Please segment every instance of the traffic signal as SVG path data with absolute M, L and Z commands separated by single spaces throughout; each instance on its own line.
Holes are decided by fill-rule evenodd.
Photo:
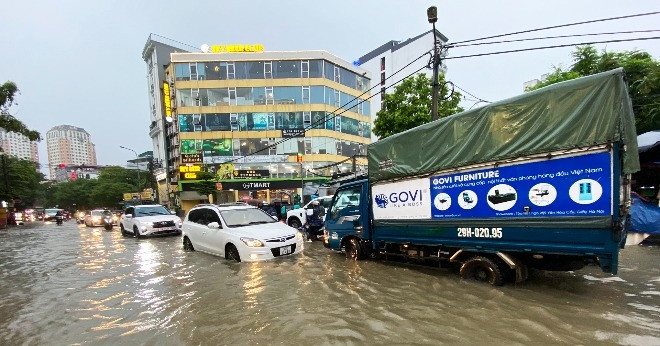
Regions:
M 297 161 L 298 163 L 302 163 L 303 161 L 303 155 L 300 153 L 298 153 L 297 156 Z

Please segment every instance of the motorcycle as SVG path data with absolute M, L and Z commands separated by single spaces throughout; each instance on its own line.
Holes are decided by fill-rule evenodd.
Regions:
M 103 217 L 103 225 L 104 229 L 109 231 L 113 229 L 113 221 L 112 216 L 108 215 Z

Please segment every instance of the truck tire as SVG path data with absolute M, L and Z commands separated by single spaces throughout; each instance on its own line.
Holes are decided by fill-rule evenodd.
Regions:
M 361 260 L 365 258 L 364 252 L 357 238 L 351 238 L 346 242 L 345 249 L 345 254 L 347 259 L 357 260 Z
M 486 282 L 495 286 L 499 286 L 503 284 L 503 277 L 501 268 L 492 260 L 486 257 L 476 256 L 465 261 L 460 268 L 460 277 L 464 279 L 471 279 L 482 282 Z

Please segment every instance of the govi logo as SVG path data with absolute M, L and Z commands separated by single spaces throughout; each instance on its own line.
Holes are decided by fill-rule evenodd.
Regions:
M 381 208 L 386 208 L 386 207 L 389 202 L 385 194 L 379 194 L 375 196 L 375 201 L 378 207 Z

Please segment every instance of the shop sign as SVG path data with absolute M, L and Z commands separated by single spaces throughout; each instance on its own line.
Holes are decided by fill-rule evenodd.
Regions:
M 212 164 L 216 163 L 220 160 L 227 162 L 242 163 L 264 163 L 287 162 L 288 155 L 251 155 L 249 156 L 229 156 L 220 158 L 216 158 L 204 157 L 204 163 L 208 164 Z
M 303 129 L 282 129 L 282 137 L 285 138 L 304 137 L 305 137 L 305 130 Z
M 180 166 L 179 165 L 179 170 L 181 173 L 194 172 L 201 172 L 201 166 L 195 165 L 188 166 L 184 165 Z
M 163 84 L 164 101 L 165 109 L 165 113 L 167 117 L 171 117 L 172 115 L 171 99 L 170 92 L 170 88 L 169 84 L 166 80 Z
M 183 164 L 194 163 L 201 163 L 203 162 L 202 155 L 200 154 L 181 154 L 181 159 Z
M 270 177 L 270 173 L 269 170 L 234 170 L 233 173 L 234 178 L 266 178 Z
M 264 48 L 263 44 L 242 44 L 220 45 L 213 45 L 209 46 L 205 44 L 201 46 L 203 53 L 225 53 L 248 52 L 263 52 Z

